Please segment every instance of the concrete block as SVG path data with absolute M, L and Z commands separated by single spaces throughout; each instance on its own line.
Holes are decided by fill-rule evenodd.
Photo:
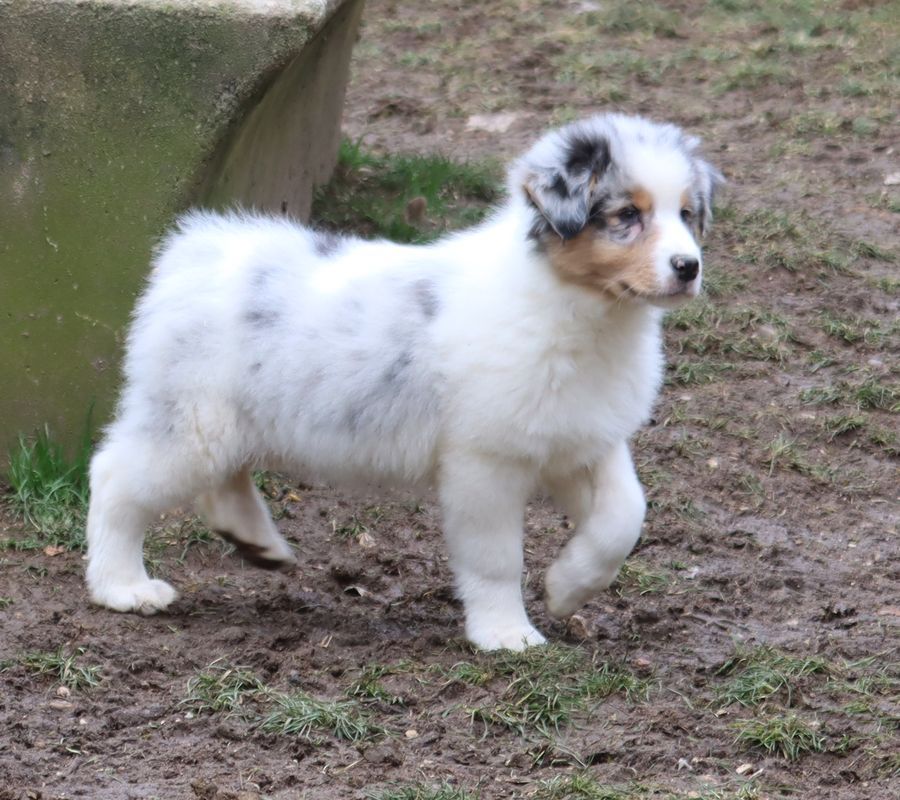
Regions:
M 16 435 L 48 422 L 55 434 L 73 441 L 92 400 L 101 421 L 110 413 L 119 377 L 118 363 L 128 316 L 145 274 L 154 243 L 179 211 L 193 205 L 254 207 L 306 218 L 314 184 L 327 180 L 338 150 L 341 106 L 363 0 L 0 0 L 0 446 L 0 458 Z

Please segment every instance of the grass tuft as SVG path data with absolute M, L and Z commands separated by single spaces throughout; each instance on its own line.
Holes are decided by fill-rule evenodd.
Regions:
M 597 26 L 603 31 L 614 34 L 627 34 L 640 33 L 662 38 L 676 38 L 679 34 L 679 28 L 682 18 L 676 11 L 671 10 L 656 2 L 644 2 L 639 4 L 615 4 L 604 7 L 601 12 L 586 14 L 586 22 Z
M 853 415 L 838 415 L 825 418 L 822 423 L 825 430 L 828 434 L 828 440 L 832 441 L 838 437 L 845 434 L 865 429 L 867 422 L 867 418 L 858 414 Z
M 627 788 L 617 787 L 599 783 L 587 773 L 579 773 L 574 775 L 558 776 L 541 782 L 533 796 L 534 800 L 636 800 L 647 795 L 641 793 L 640 795 Z
M 393 666 L 374 664 L 367 665 L 361 672 L 359 676 L 346 692 L 349 696 L 365 700 L 379 701 L 391 705 L 404 705 L 406 701 L 402 696 L 395 695 L 386 689 L 381 679 L 386 676 L 404 670 L 406 666 L 401 663 Z
M 729 676 L 729 680 L 719 692 L 717 698 L 723 706 L 737 703 L 746 707 L 756 706 L 783 690 L 787 696 L 787 706 L 791 704 L 794 681 L 812 674 L 826 673 L 830 667 L 823 659 L 814 657 L 798 658 L 766 646 L 750 649 L 738 648 L 734 656 L 717 671 L 717 675 Z
M 289 735 L 318 742 L 317 733 L 327 733 L 337 738 L 356 742 L 382 735 L 384 730 L 373 722 L 357 702 L 350 700 L 320 700 L 302 692 L 272 695 L 277 707 L 262 720 L 261 726 L 263 730 L 284 735 Z
M 91 412 L 89 412 L 83 432 L 73 456 L 69 458 L 60 444 L 54 440 L 46 426 L 31 440 L 20 437 L 17 445 L 8 455 L 9 467 L 7 477 L 10 487 L 9 501 L 13 511 L 39 532 L 39 537 L 25 546 L 40 547 L 49 544 L 75 549 L 83 549 L 85 545 L 85 527 L 89 490 L 89 465 L 92 451 L 91 428 Z
M 244 716 L 256 722 L 265 731 L 295 736 L 317 742 L 316 732 L 351 741 L 358 741 L 380 735 L 385 731 L 374 724 L 359 704 L 352 700 L 321 700 L 304 692 L 282 693 L 269 688 L 249 668 L 231 665 L 221 659 L 214 662 L 188 683 L 187 696 L 182 703 L 198 713 L 234 713 L 247 709 L 252 702 L 270 709 L 265 716 L 249 709 Z
M 62 647 L 55 652 L 41 652 L 27 653 L 16 660 L 26 669 L 34 674 L 41 676 L 51 676 L 61 684 L 71 689 L 85 689 L 92 688 L 98 685 L 101 679 L 100 667 L 95 665 L 89 666 L 82 666 L 77 663 L 78 658 L 85 653 L 85 648 L 77 648 L 66 655 Z
M 572 719 L 573 714 L 612 694 L 621 692 L 631 701 L 645 700 L 649 696 L 651 681 L 635 675 L 624 666 L 607 663 L 598 664 L 577 648 L 560 645 L 548 645 L 518 653 L 503 651 L 489 656 L 485 665 L 491 674 L 491 680 L 506 680 L 507 684 L 494 706 L 479 706 L 469 710 L 472 719 L 489 725 L 500 725 L 523 736 L 530 730 L 549 737 Z M 475 672 L 481 686 L 487 683 L 483 674 Z M 456 664 L 456 675 L 461 674 Z
M 825 739 L 810 725 L 795 715 L 791 715 L 757 719 L 737 720 L 733 726 L 736 732 L 735 742 L 781 756 L 790 761 L 796 760 L 806 752 L 823 752 L 826 748 Z
M 266 693 L 266 687 L 248 668 L 230 665 L 220 659 L 209 665 L 205 670 L 188 682 L 187 697 L 182 703 L 189 706 L 197 713 L 235 712 L 244 707 L 247 701 L 258 698 Z
M 619 594 L 626 590 L 633 590 L 642 595 L 665 592 L 672 581 L 671 576 L 663 572 L 654 570 L 635 559 L 630 559 L 623 564 L 616 579 L 615 588 Z
M 391 788 L 378 793 L 367 795 L 374 800 L 478 800 L 475 796 L 460 788 L 447 783 L 443 783 L 439 785 L 432 785 L 418 784 L 407 786 Z

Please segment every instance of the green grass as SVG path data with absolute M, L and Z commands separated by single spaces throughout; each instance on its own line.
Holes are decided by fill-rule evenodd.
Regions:
M 187 694 L 182 703 L 196 713 L 217 713 L 238 714 L 266 731 L 307 739 L 318 743 L 321 733 L 350 741 L 358 741 L 382 735 L 385 731 L 373 722 L 364 708 L 357 701 L 348 699 L 324 700 L 302 691 L 283 693 L 266 686 L 249 668 L 231 665 L 223 659 L 218 659 L 188 682 Z
M 882 449 L 886 454 L 895 457 L 900 456 L 900 435 L 895 431 L 877 426 L 873 426 L 869 428 L 868 436 L 868 440 L 874 447 Z
M 823 331 L 828 335 L 850 345 L 862 343 L 869 347 L 880 348 L 887 344 L 890 338 L 894 337 L 899 326 L 895 323 L 888 325 L 883 325 L 877 320 L 841 317 L 825 311 L 820 318 Z
M 182 702 L 197 713 L 236 712 L 247 707 L 250 701 L 256 700 L 265 695 L 267 690 L 264 684 L 246 667 L 233 666 L 221 659 L 212 663 L 202 672 L 188 681 L 187 696 Z
M 587 773 L 579 773 L 572 775 L 558 776 L 550 779 L 541 781 L 536 792 L 531 796 L 536 800 L 637 800 L 641 797 L 647 796 L 643 791 L 622 787 L 618 787 L 600 783 Z
M 339 739 L 356 742 L 384 735 L 384 729 L 377 725 L 359 704 L 351 700 L 321 700 L 301 691 L 292 693 L 273 695 L 275 706 L 261 722 L 261 728 L 266 731 L 316 741 L 320 740 L 320 734 L 329 734 Z
M 728 681 L 717 691 L 717 702 L 723 706 L 737 704 L 747 707 L 754 707 L 780 693 L 784 694 L 786 706 L 791 706 L 797 681 L 810 675 L 827 673 L 829 667 L 824 660 L 816 657 L 795 657 L 767 646 L 762 646 L 751 649 L 737 648 L 734 656 L 730 659 L 716 672 L 716 676 L 728 676 Z
M 769 476 L 773 475 L 776 468 L 790 470 L 819 483 L 833 483 L 840 471 L 835 463 L 827 460 L 821 461 L 810 460 L 809 453 L 802 451 L 796 437 L 792 438 L 783 433 L 779 433 L 767 444 L 765 462 L 769 468 Z
M 783 86 L 796 79 L 788 68 L 783 64 L 751 61 L 742 61 L 726 71 L 722 79 L 718 81 L 715 87 L 719 92 L 726 92 L 738 90 L 756 90 L 766 86 Z
M 184 565 L 189 552 L 192 548 L 202 548 L 212 544 L 219 544 L 225 548 L 233 549 L 233 546 L 216 536 L 197 518 L 188 518 L 190 519 L 178 521 L 168 532 L 177 541 L 181 543 L 182 549 L 176 561 L 180 565 Z
M 828 440 L 832 441 L 838 437 L 850 433 L 860 431 L 865 429 L 867 424 L 867 418 L 858 414 L 843 414 L 828 417 L 822 420 L 822 425 L 828 436 Z
M 853 662 L 846 662 L 836 669 L 824 689 L 842 704 L 843 713 L 866 717 L 870 722 L 894 732 L 900 725 L 900 708 L 897 703 L 900 698 L 900 662 L 890 659 L 890 654 L 883 653 Z
M 598 663 L 592 660 L 581 649 L 553 644 L 517 653 L 505 651 L 484 657 L 483 666 L 485 671 L 474 670 L 475 685 L 483 686 L 494 682 L 505 683 L 495 703 L 468 709 L 473 721 L 504 727 L 522 736 L 532 731 L 547 737 L 554 734 L 570 721 L 575 713 L 587 710 L 590 705 L 615 693 L 622 693 L 632 702 L 647 700 L 652 686 L 651 680 L 639 677 L 623 666 L 606 662 Z M 454 679 L 461 679 L 459 665 L 454 670 Z
M 666 573 L 651 568 L 635 559 L 628 559 L 620 570 L 614 585 L 617 592 L 621 593 L 625 591 L 635 591 L 641 595 L 665 592 L 672 581 L 672 576 Z
M 379 155 L 366 151 L 357 143 L 345 141 L 341 144 L 338 166 L 333 179 L 316 193 L 312 213 L 313 223 L 343 232 L 351 231 L 367 237 L 382 237 L 404 243 L 418 243 L 430 241 L 446 230 L 468 226 L 482 219 L 489 205 L 501 197 L 500 168 L 491 164 L 461 164 L 440 156 L 398 155 Z
M 735 369 L 735 364 L 716 362 L 708 360 L 684 360 L 670 365 L 666 377 L 666 384 L 680 386 L 689 386 L 707 384 L 719 380 Z
M 796 760 L 805 753 L 814 752 L 824 752 L 826 748 L 825 738 L 812 726 L 794 714 L 790 714 L 764 718 L 739 720 L 734 723 L 733 727 L 736 733 L 735 743 L 780 756 L 790 761 Z
M 767 445 L 769 467 L 768 474 L 772 475 L 777 465 L 784 465 L 788 467 L 793 467 L 797 462 L 798 458 L 795 443 L 795 439 L 788 438 L 785 434 L 780 433 Z
M 666 317 L 666 328 L 672 332 L 672 341 L 679 353 L 693 353 L 700 357 L 718 356 L 718 363 L 699 358 L 696 363 L 705 366 L 694 366 L 695 378 L 735 367 L 730 361 L 735 356 L 750 360 L 783 362 L 787 357 L 794 338 L 788 320 L 766 308 L 754 306 L 720 307 L 702 299 L 675 310 Z
M 605 5 L 601 11 L 584 14 L 584 25 L 588 30 L 593 29 L 616 35 L 640 33 L 662 38 L 676 38 L 679 34 L 679 27 L 683 19 L 676 11 L 665 8 L 663 4 L 655 2 L 643 2 L 639 4 L 629 3 L 614 3 Z
M 332 520 L 332 528 L 336 538 L 344 540 L 353 540 L 366 544 L 373 543 L 372 530 L 382 519 L 385 513 L 385 509 L 377 505 L 364 508 L 362 511 L 352 513 L 347 519 L 340 523 L 336 519 Z
M 348 696 L 365 700 L 373 700 L 392 705 L 403 706 L 406 701 L 402 696 L 396 695 L 387 690 L 381 681 L 383 677 L 405 670 L 407 665 L 401 663 L 393 665 L 372 664 L 368 665 L 361 671 L 359 676 L 347 691 Z
M 37 652 L 27 653 L 9 663 L 19 663 L 28 671 L 39 676 L 49 676 L 58 683 L 71 689 L 88 689 L 97 686 L 101 680 L 101 674 L 100 667 L 95 665 L 85 666 L 79 664 L 78 660 L 85 652 L 84 648 L 77 648 L 67 654 L 61 646 L 56 652 Z
M 463 789 L 447 783 L 436 785 L 417 784 L 399 787 L 394 787 L 383 790 L 378 793 L 367 795 L 374 800 L 477 800 L 477 796 L 469 793 Z
M 873 409 L 888 411 L 896 413 L 900 411 L 900 384 L 889 385 L 881 382 L 876 377 L 871 377 L 852 388 L 852 396 L 857 408 L 862 410 Z
M 677 792 L 657 786 L 649 786 L 638 783 L 631 783 L 627 785 L 613 785 L 600 782 L 587 772 L 583 772 L 570 775 L 562 775 L 540 781 L 535 791 L 523 796 L 537 800 L 761 800 L 763 796 L 753 781 L 745 781 L 735 790 L 728 788 L 709 788 L 704 783 L 694 789 Z
M 895 413 L 900 412 L 900 384 L 891 384 L 883 382 L 876 376 L 870 375 L 857 382 L 839 381 L 825 385 L 802 390 L 799 394 L 800 403 L 811 405 L 842 405 L 861 410 L 879 410 Z
M 860 259 L 870 257 L 870 248 L 833 227 L 823 218 L 813 216 L 805 211 L 786 211 L 761 208 L 745 211 L 726 206 L 721 210 L 719 227 L 727 226 L 729 234 L 736 239 L 729 248 L 738 262 L 768 269 L 815 275 L 825 282 L 835 274 L 852 275 L 854 267 Z
M 8 455 L 9 466 L 7 476 L 10 489 L 8 500 L 13 511 L 37 532 L 37 536 L 24 542 L 6 542 L 7 546 L 20 547 L 41 547 L 49 544 L 74 549 L 83 549 L 85 545 L 85 527 L 89 490 L 89 466 L 92 450 L 92 438 L 91 414 L 89 411 L 83 431 L 73 455 L 67 455 L 62 445 L 55 441 L 46 426 L 31 439 L 20 437 L 17 445 Z

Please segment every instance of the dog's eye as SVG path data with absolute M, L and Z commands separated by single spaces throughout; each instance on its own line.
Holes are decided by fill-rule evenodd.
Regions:
M 627 224 L 632 224 L 640 219 L 641 213 L 636 207 L 632 205 L 622 209 L 613 216 L 618 217 L 621 222 Z
M 694 217 L 694 213 L 690 208 L 685 208 L 681 210 L 681 217 L 683 221 L 687 224 L 692 224 Z

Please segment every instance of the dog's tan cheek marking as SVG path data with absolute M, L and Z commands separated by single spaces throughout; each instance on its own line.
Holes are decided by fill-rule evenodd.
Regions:
M 654 228 L 631 245 L 622 245 L 611 242 L 594 229 L 589 228 L 566 242 L 556 239 L 548 244 L 547 253 L 553 269 L 562 280 L 598 291 L 609 296 L 619 297 L 625 287 L 636 293 L 654 294 L 658 292 L 655 273 L 655 246 L 658 235 Z
M 646 214 L 652 210 L 653 206 L 653 199 L 651 194 L 643 188 L 636 188 L 631 193 L 632 202 L 637 209 Z

